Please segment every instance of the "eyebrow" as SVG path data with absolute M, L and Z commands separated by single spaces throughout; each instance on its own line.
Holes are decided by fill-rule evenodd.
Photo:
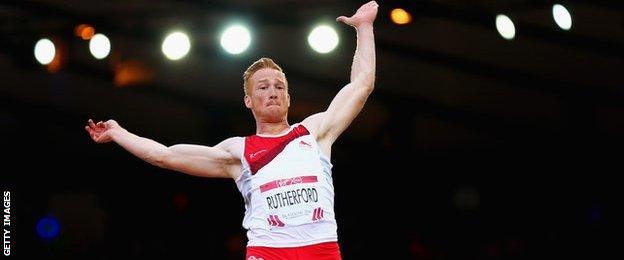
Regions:
M 259 82 L 266 82 L 270 80 L 265 78 L 258 81 Z M 285 82 L 279 78 L 277 78 L 278 81 L 284 84 Z

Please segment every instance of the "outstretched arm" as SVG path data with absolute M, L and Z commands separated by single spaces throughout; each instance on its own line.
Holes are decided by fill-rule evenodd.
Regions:
M 132 154 L 149 163 L 159 167 L 177 171 L 192 175 L 203 177 L 220 177 L 225 178 L 229 177 L 236 178 L 236 168 L 240 167 L 237 159 L 228 149 L 236 142 L 235 138 L 228 139 L 213 147 L 194 145 L 176 145 L 169 147 L 147 138 L 141 137 L 129 132 L 120 126 L 116 121 L 112 120 L 95 123 L 90 118 L 88 124 L 85 128 L 91 137 L 95 142 L 102 143 L 115 142 Z
M 317 139 L 325 152 L 329 153 L 330 148 L 333 143 L 338 137 L 350 124 L 362 109 L 368 97 L 374 89 L 375 75 L 375 62 L 376 64 L 373 24 L 377 14 L 378 5 L 374 0 L 361 6 L 353 16 L 349 17 L 341 16 L 336 20 L 355 27 L 357 35 L 357 45 L 351 69 L 350 83 L 343 87 L 334 98 L 325 113 L 318 117 L 320 122 L 318 126 Z
M 362 83 L 369 83 L 372 88 L 374 82 L 375 70 L 375 48 L 373 28 L 373 23 L 376 17 L 378 5 L 374 0 L 365 4 L 359 8 L 355 15 L 351 17 L 340 16 L 336 20 L 352 26 L 356 29 L 357 45 L 352 64 L 350 78 L 351 82 L 355 82 L 360 77 L 365 77 L 366 82 Z

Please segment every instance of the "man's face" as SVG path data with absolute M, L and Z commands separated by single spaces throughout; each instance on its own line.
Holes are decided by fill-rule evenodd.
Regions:
M 257 120 L 259 119 L 266 122 L 281 122 L 287 115 L 290 104 L 290 98 L 286 84 L 286 79 L 284 74 L 277 70 L 269 68 L 264 68 L 255 72 L 250 79 L 251 85 L 247 90 L 247 94 L 245 97 L 245 103 L 246 107 L 250 108 Z

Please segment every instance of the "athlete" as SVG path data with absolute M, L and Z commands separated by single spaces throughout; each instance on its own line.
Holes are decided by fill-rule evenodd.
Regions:
M 339 16 L 337 20 L 355 28 L 357 35 L 357 45 L 351 69 L 350 82 L 339 91 L 325 111 L 311 115 L 299 123 L 289 124 L 287 116 L 290 105 L 289 87 L 284 72 L 274 61 L 268 58 L 262 58 L 252 64 L 244 73 L 244 105 L 251 110 L 256 122 L 256 134 L 244 137 L 231 137 L 211 147 L 202 145 L 180 144 L 167 147 L 150 139 L 138 136 L 124 129 L 114 120 L 94 123 L 90 118 L 85 129 L 96 143 L 114 142 L 134 155 L 151 164 L 160 167 L 196 176 L 212 178 L 232 178 L 242 195 L 246 209 L 242 225 L 247 231 L 247 259 L 325 259 L 330 260 L 341 259 L 334 210 L 334 192 L 330 160 L 332 145 L 360 112 L 374 88 L 376 64 L 373 25 L 379 5 L 374 1 L 362 5 L 352 17 Z

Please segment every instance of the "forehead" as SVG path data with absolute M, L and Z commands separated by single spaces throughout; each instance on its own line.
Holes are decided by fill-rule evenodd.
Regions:
M 251 78 L 250 78 L 252 82 L 258 82 L 262 80 L 271 79 L 278 79 L 284 82 L 285 78 L 285 74 L 277 70 L 270 68 L 262 68 L 254 73 Z

